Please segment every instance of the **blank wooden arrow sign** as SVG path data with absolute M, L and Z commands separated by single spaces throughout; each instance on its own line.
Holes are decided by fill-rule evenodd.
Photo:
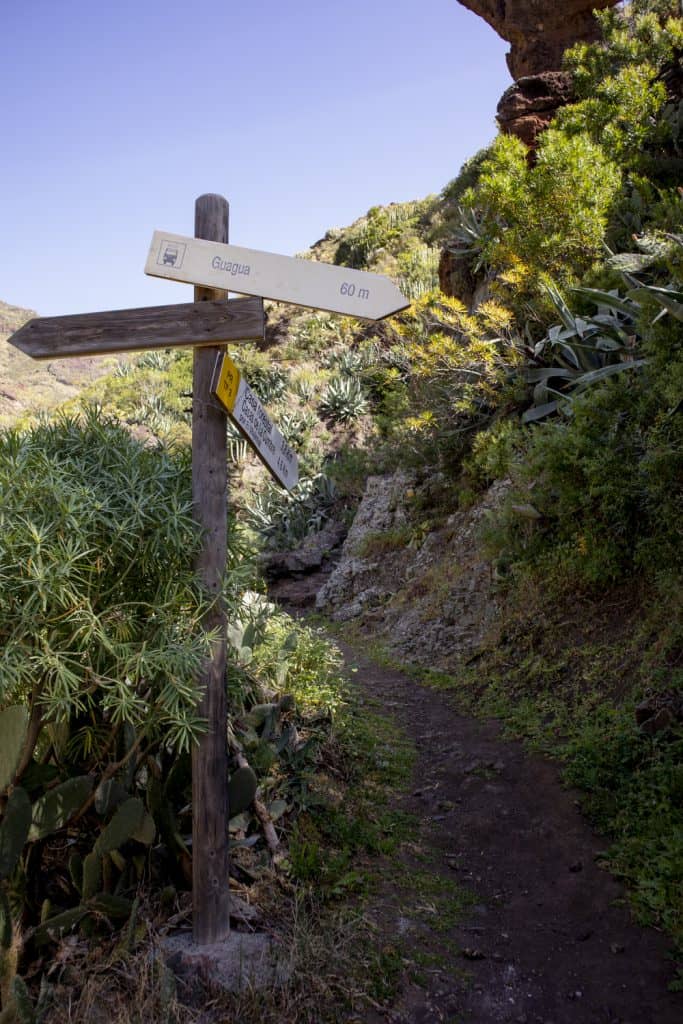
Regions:
M 232 341 L 255 340 L 264 338 L 265 320 L 262 300 L 257 298 L 212 301 L 32 319 L 7 340 L 34 359 L 48 359 L 178 347 L 199 347 L 219 345 Z
M 288 257 L 205 240 L 156 231 L 153 236 L 144 272 L 149 275 L 212 288 L 229 289 L 235 292 L 378 321 L 407 307 L 409 303 L 390 279 L 384 276 L 319 262 Z

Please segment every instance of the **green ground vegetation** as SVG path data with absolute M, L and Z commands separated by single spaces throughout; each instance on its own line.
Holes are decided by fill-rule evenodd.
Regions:
M 609 864 L 630 883 L 637 912 L 667 928 L 680 944 L 683 847 L 680 635 L 674 626 L 680 591 L 683 427 L 683 18 L 675 0 L 637 0 L 599 15 L 603 39 L 575 47 L 565 58 L 577 95 L 541 137 L 533 160 L 514 138 L 499 136 L 435 197 L 372 209 L 347 229 L 332 229 L 305 257 L 393 275 L 412 302 L 389 323 L 365 324 L 329 314 L 271 308 L 265 349 L 246 344 L 231 353 L 300 457 L 301 483 L 291 496 L 272 486 L 238 434 L 230 434 L 231 516 L 231 695 L 239 709 L 231 742 L 252 763 L 258 785 L 290 836 L 289 867 L 301 919 L 316 920 L 315 890 L 333 901 L 367 891 L 363 858 L 391 850 L 391 822 L 380 815 L 361 825 L 357 805 L 317 799 L 326 749 L 328 776 L 352 783 L 349 752 L 366 741 L 351 728 L 353 699 L 337 683 L 337 659 L 314 629 L 293 622 L 269 605 L 248 551 L 293 547 L 332 518 L 350 519 L 368 474 L 409 466 L 420 478 L 439 481 L 439 494 L 400 535 L 367 540 L 372 550 L 413 541 L 425 524 L 472 503 L 495 481 L 510 480 L 508 497 L 486 524 L 485 539 L 510 612 L 505 629 L 474 671 L 457 678 L 458 700 L 502 716 L 517 733 L 566 762 L 568 779 L 585 790 L 587 806 L 611 841 Z M 97 934 L 120 914 L 130 919 L 139 887 L 169 874 L 178 893 L 186 883 L 187 788 L 181 769 L 162 786 L 172 756 L 181 764 L 195 732 L 192 677 L 203 646 L 197 623 L 203 609 L 187 561 L 196 543 L 189 514 L 190 355 L 163 351 L 121 361 L 50 424 L 30 413 L 0 440 L 3 530 L 0 534 L 0 712 L 22 741 L 2 781 L 0 937 L 6 964 L 4 994 L 38 938 L 69 927 Z M 245 856 L 268 857 L 249 813 L 232 825 Z M 671 710 L 663 728 L 651 734 L 633 716 L 643 699 Z M 461 296 L 445 296 L 437 286 L 442 248 L 466 287 Z M 56 888 L 45 881 L 69 824 L 80 861 L 58 865 Z M 152 829 L 163 837 L 164 865 L 150 851 Z

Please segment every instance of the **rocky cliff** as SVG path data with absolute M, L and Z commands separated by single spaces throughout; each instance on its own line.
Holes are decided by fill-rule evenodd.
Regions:
M 540 132 L 549 124 L 557 110 L 571 100 L 571 80 L 561 69 L 563 52 L 576 42 L 596 38 L 597 25 L 593 10 L 615 6 L 618 0 L 483 0 L 458 0 L 461 4 L 486 20 L 502 38 L 512 44 L 507 59 L 509 69 L 516 81 L 504 94 L 498 106 L 498 120 L 502 131 L 516 135 L 533 151 Z
M 517 79 L 560 68 L 563 51 L 576 42 L 596 38 L 596 23 L 592 11 L 617 5 L 617 0 L 511 0 L 458 0 L 462 5 L 485 19 L 503 39 L 512 44 L 507 60 L 512 76 Z

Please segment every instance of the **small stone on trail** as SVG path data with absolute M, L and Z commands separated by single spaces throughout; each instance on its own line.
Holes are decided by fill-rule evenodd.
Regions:
M 568 869 L 571 873 L 577 873 L 583 870 L 583 864 L 581 860 L 578 860 L 570 865 Z
M 485 954 L 481 951 L 477 949 L 465 948 L 461 950 L 461 955 L 465 958 L 469 960 L 481 960 L 485 958 Z
M 618 954 L 622 953 L 626 950 L 623 944 L 617 943 L 613 943 L 610 945 L 610 949 L 613 954 Z

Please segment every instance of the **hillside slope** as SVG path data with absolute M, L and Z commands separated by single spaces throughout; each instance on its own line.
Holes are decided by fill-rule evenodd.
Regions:
M 9 336 L 37 314 L 33 311 L 0 302 L 0 427 L 8 426 L 20 419 L 24 414 L 55 408 L 68 399 L 76 396 L 82 387 L 111 371 L 116 361 L 110 358 L 84 358 L 36 362 L 8 343 Z

